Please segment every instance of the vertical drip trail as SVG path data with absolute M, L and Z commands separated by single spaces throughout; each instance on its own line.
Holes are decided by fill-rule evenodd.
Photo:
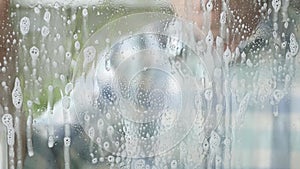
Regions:
M 2 122 L 6 127 L 7 141 L 6 139 L 8 146 L 8 163 L 9 169 L 14 169 L 15 167 L 15 152 L 14 148 L 15 140 L 15 130 L 13 126 L 13 117 L 12 115 L 8 113 L 8 108 L 6 107 L 4 111 L 5 111 L 5 113 L 2 117 Z
M 278 18 L 279 14 L 279 10 L 281 9 L 282 5 L 281 0 L 272 0 L 273 14 L 273 36 L 275 45 L 277 44 L 281 44 L 281 35 L 278 34 L 279 32 Z M 282 65 L 282 62 L 280 58 L 280 49 L 275 47 L 274 51 L 274 55 L 276 58 L 276 62 L 274 62 L 273 67 L 276 68 Z M 279 104 L 276 100 L 273 105 L 273 114 L 276 118 L 277 117 L 279 113 L 278 110 L 278 104 Z M 276 77 L 276 81 L 280 80 L 280 76 L 278 72 L 274 72 L 274 73 Z M 280 87 L 280 85 L 278 86 L 281 82 L 280 81 L 277 85 L 276 88 Z M 275 69 L 272 71 L 276 71 Z
M 32 137 L 32 124 L 33 120 L 32 111 L 32 101 L 28 100 L 30 101 L 27 101 L 27 106 L 29 110 L 28 111 L 28 115 L 26 125 L 26 130 L 27 146 L 27 152 L 29 157 L 32 157 L 34 154 L 33 148 Z
M 47 130 L 48 134 L 48 146 L 49 148 L 53 148 L 54 144 L 54 127 L 52 123 L 53 121 L 53 92 L 54 89 L 52 85 L 48 86 L 48 102 L 47 104 L 48 126 Z
M 71 136 L 71 125 L 70 108 L 71 98 L 68 96 L 64 96 L 63 92 L 61 90 L 62 102 L 63 111 L 64 127 L 64 163 L 65 169 L 70 169 L 70 154 Z M 66 94 L 68 94 L 67 92 Z
M 15 126 L 17 145 L 17 152 L 16 150 L 17 158 L 17 169 L 21 169 L 23 168 L 22 159 L 22 141 L 20 121 L 21 117 L 21 109 L 23 101 L 23 97 L 21 89 L 20 81 L 18 77 L 16 77 L 13 90 L 12 91 L 12 101 L 15 108 Z
M 204 22 L 203 26 L 204 25 L 203 29 L 205 33 L 209 31 L 211 28 L 211 12 L 213 9 L 213 5 L 212 0 L 211 0 L 207 1 L 207 2 L 205 6 L 205 10 L 203 11 L 205 11 L 203 15 L 204 15 Z
M 230 50 L 228 46 L 227 48 L 223 54 L 223 58 L 224 68 L 223 72 L 224 82 L 223 80 L 224 86 L 223 88 L 225 100 L 225 138 L 227 139 L 231 139 L 232 137 L 231 125 L 232 126 L 231 120 L 232 116 L 231 107 L 231 100 L 230 83 L 231 79 L 230 81 L 229 63 L 230 65 L 232 55 Z M 231 145 L 225 145 L 224 152 L 225 155 L 223 160 L 228 162 L 224 163 L 224 168 L 229 169 L 231 168 Z

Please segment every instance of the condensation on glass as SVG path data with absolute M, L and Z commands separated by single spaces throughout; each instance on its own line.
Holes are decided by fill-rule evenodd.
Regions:
M 42 1 L 34 0 L 0 0 L 1 27 L 0 36 L 0 153 L 0 169 L 23 169 L 47 168 L 51 169 L 110 168 L 159 169 L 163 168 L 180 169 L 202 168 L 217 169 L 297 169 L 300 165 L 300 58 L 299 54 L 300 22 L 300 8 L 298 0 L 256 0 L 252 1 L 240 0 L 233 1 L 225 0 L 173 0 L 169 1 L 107 0 Z

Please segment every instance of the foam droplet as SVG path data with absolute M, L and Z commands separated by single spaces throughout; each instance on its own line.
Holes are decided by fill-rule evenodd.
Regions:
M 104 149 L 107 150 L 108 150 L 110 146 L 109 142 L 104 142 L 103 145 Z
M 91 128 L 89 128 L 88 132 L 88 136 L 93 140 L 95 136 L 95 130 L 92 126 Z
M 34 11 L 37 15 L 38 14 L 40 13 L 40 9 L 38 7 L 34 7 Z
M 221 24 L 225 24 L 226 22 L 226 14 L 223 10 L 223 12 L 221 12 L 220 17 L 220 22 Z
M 292 56 L 296 56 L 296 54 L 297 54 L 299 49 L 299 45 L 296 38 L 294 33 L 293 32 L 290 36 L 290 52 Z
M 96 50 L 94 46 L 88 46 L 90 47 L 86 47 L 83 52 L 84 56 L 84 63 L 87 64 L 93 61 L 96 55 Z
M 14 85 L 14 88 L 12 92 L 12 99 L 13 105 L 14 105 L 16 109 L 20 109 L 22 105 L 23 99 L 22 91 L 21 90 L 20 81 L 18 77 L 16 77 Z
M 209 101 L 211 100 L 213 96 L 213 92 L 212 89 L 207 89 L 204 94 L 205 95 L 205 99 Z
M 206 5 L 207 12 L 208 10 L 210 12 L 213 8 L 213 2 L 212 4 L 211 0 L 209 0 Z
M 86 17 L 88 15 L 88 11 L 85 7 L 82 11 L 83 18 L 84 17 Z
M 15 131 L 13 127 L 9 128 L 7 130 L 7 142 L 9 146 L 13 146 L 15 142 Z
M 20 21 L 20 30 L 22 35 L 24 35 L 28 34 L 30 27 L 30 19 L 27 17 L 23 17 Z
M 178 164 L 176 160 L 172 160 L 171 163 L 171 169 L 176 169 Z
M 54 138 L 51 134 L 48 138 L 48 147 L 51 148 L 54 146 L 54 141 L 55 143 Z
M 39 50 L 36 46 L 32 46 L 34 47 L 31 47 L 29 52 L 32 60 L 32 64 L 35 68 L 37 61 L 37 60 L 39 56 Z
M 70 107 L 71 98 L 67 96 L 66 96 L 64 97 L 63 97 L 62 101 L 62 105 L 64 109 L 69 109 Z
M 243 123 L 245 117 L 245 113 L 248 107 L 249 102 L 251 94 L 249 93 L 247 93 L 241 101 L 239 105 L 239 107 L 236 117 L 236 124 L 238 123 L 242 124 L 240 123 Z
M 69 147 L 71 144 L 71 138 L 69 137 L 64 137 L 64 146 L 65 146 Z
M 210 144 L 210 149 L 213 150 L 217 150 L 218 146 L 220 145 L 221 139 L 219 135 L 214 131 L 211 132 L 210 142 L 209 140 Z
M 210 46 L 210 48 L 213 44 L 214 39 L 213 36 L 211 29 L 208 33 L 208 35 L 206 37 L 206 42 L 207 46 Z
M 272 0 L 272 7 L 273 7 L 275 12 L 278 12 L 280 10 L 281 4 L 281 0 Z
M 48 24 L 51 18 L 51 13 L 48 11 L 47 10 L 44 14 L 43 20 L 44 19 Z
M 276 89 L 278 90 L 276 90 L 273 92 L 273 96 L 277 104 L 278 103 L 279 103 L 284 96 L 284 92 L 280 90 Z
M 241 57 L 242 58 L 241 63 L 244 63 L 246 60 L 246 53 L 244 52 L 242 52 Z
M 44 37 L 49 36 L 47 35 L 51 32 L 49 32 L 49 28 L 45 26 L 43 26 L 41 30 L 41 35 Z
M 2 117 L 2 123 L 8 128 L 14 127 L 13 126 L 13 118 L 11 114 L 4 114 Z
M 80 46 L 81 46 L 79 41 L 76 41 L 74 45 L 74 46 L 76 50 L 80 50 Z
M 70 93 L 73 89 L 73 83 L 68 83 L 65 87 L 65 93 L 66 95 L 70 94 Z
M 231 52 L 228 46 L 227 48 L 223 54 L 223 58 L 226 65 L 227 64 L 231 61 Z

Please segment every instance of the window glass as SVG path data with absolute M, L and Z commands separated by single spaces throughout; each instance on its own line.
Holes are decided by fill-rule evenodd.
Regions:
M 219 0 L 84 0 L 0 0 L 0 153 L 0 169 L 35 169 L 40 168 L 55 169 L 108 168 L 161 169 L 168 168 L 175 169 L 208 168 L 223 169 L 297 169 L 300 165 L 300 56 L 299 52 L 300 24 L 300 8 L 298 0 Z

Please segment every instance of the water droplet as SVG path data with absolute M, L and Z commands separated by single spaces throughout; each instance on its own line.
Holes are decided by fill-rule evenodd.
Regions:
M 62 105 L 64 109 L 69 109 L 70 107 L 71 98 L 67 96 L 66 96 L 64 97 L 63 97 L 62 101 Z
M 106 115 L 105 115 L 108 120 L 111 119 L 111 114 L 110 113 L 106 113 Z
M 119 164 L 121 161 L 121 157 L 116 157 L 116 158 L 115 162 L 116 160 L 116 164 Z
M 114 163 L 115 159 L 113 155 L 112 157 L 111 155 L 107 157 L 108 162 L 113 163 Z
M 246 60 L 246 53 L 244 52 L 242 52 L 241 57 L 242 58 L 241 63 L 244 63 Z
M 207 46 L 210 46 L 210 48 L 213 44 L 214 39 L 213 36 L 211 29 L 208 33 L 208 35 L 206 37 L 206 42 Z
M 55 142 L 53 134 L 52 136 L 51 134 L 48 138 L 48 147 L 51 148 L 53 147 Z
M 215 159 L 216 163 L 217 166 L 221 166 L 222 162 L 222 160 L 221 156 L 217 155 Z
M 67 95 L 71 94 L 70 93 L 73 89 L 73 83 L 68 83 L 65 87 L 65 94 Z
M 5 73 L 7 69 L 5 68 L 7 67 L 2 67 L 1 69 L 2 73 Z
M 72 56 L 71 52 L 66 52 L 65 57 L 67 57 L 65 58 L 69 60 L 73 57 Z
M 71 144 L 71 138 L 69 137 L 64 137 L 64 146 L 69 147 Z
M 84 54 L 84 63 L 87 64 L 93 61 L 96 55 L 96 50 L 94 46 L 88 46 L 90 47 L 86 47 L 83 52 Z
M 88 113 L 85 113 L 84 115 L 84 119 L 87 123 L 90 119 L 90 117 Z
M 103 119 L 98 119 L 97 124 L 97 125 L 99 129 L 103 128 L 104 124 L 104 123 Z
M 221 104 L 217 104 L 216 107 L 216 111 L 219 115 L 220 114 L 223 112 L 223 105 Z
M 44 14 L 43 20 L 44 19 L 48 24 L 49 22 L 51 17 L 51 13 L 48 11 L 47 10 Z
M 289 24 L 290 23 L 286 22 L 284 24 L 284 28 L 287 29 Z
M 251 68 L 252 66 L 253 68 L 253 64 L 251 60 L 249 59 L 247 59 L 246 64 L 247 66 Z
M 278 103 L 279 103 L 284 96 L 284 92 L 280 90 L 276 89 L 275 91 L 274 89 L 273 96 L 275 100 L 277 104 Z
M 172 160 L 171 163 L 171 167 L 172 169 L 176 169 L 178 164 L 176 160 Z
M 74 46 L 76 50 L 80 50 L 80 46 L 81 46 L 79 41 L 76 41 L 74 45 Z
M 206 139 L 205 138 L 202 144 L 202 147 L 204 151 L 204 152 L 208 152 L 210 146 L 208 140 Z
M 84 17 L 86 17 L 88 15 L 88 11 L 85 7 L 82 11 L 83 18 Z
M 108 150 L 110 146 L 109 141 L 108 143 L 107 141 L 103 143 L 103 146 L 105 150 Z
M 104 162 L 105 158 L 104 160 L 104 157 L 100 157 L 99 160 L 100 162 Z
M 211 100 L 213 96 L 213 92 L 212 89 L 207 89 L 204 94 L 205 95 L 205 99 L 209 101 Z
M 108 125 L 107 130 L 108 135 L 112 135 L 114 133 L 114 129 L 113 126 L 109 126 Z
M 135 161 L 134 164 L 134 169 L 140 169 L 144 168 L 146 164 L 145 161 L 146 160 L 140 159 L 139 159 Z
M 30 27 L 30 19 L 27 17 L 23 17 L 20 21 L 20 30 L 22 34 L 23 35 L 24 35 L 28 34 Z
M 227 48 L 223 54 L 223 58 L 226 65 L 227 64 L 231 61 L 231 52 L 228 46 Z
M 206 5 L 207 12 L 208 10 L 210 12 L 213 8 L 213 2 L 212 4 L 211 0 L 209 0 Z
M 98 161 L 98 159 L 97 158 L 93 158 L 92 160 L 92 164 L 96 164 Z
M 34 7 L 34 11 L 37 15 L 38 14 L 40 13 L 40 9 L 38 7 Z
M 97 137 L 96 140 L 97 144 L 99 144 L 100 145 L 102 141 L 100 137 Z

